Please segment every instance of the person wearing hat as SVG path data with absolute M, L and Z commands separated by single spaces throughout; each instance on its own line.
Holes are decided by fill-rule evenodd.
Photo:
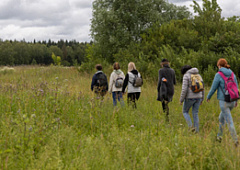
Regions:
M 158 84 L 157 89 L 158 93 L 158 97 L 157 100 L 162 102 L 162 104 L 163 112 L 166 113 L 166 120 L 169 121 L 169 110 L 168 103 L 171 102 L 174 94 L 174 85 L 176 84 L 175 71 L 171 68 L 170 67 L 169 62 L 167 59 L 163 59 L 161 62 L 161 67 L 162 67 L 159 71 Z

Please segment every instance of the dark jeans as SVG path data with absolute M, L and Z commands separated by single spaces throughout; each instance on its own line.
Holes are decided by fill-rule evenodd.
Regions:
M 140 96 L 141 93 L 140 92 L 137 92 L 133 93 L 128 93 L 128 97 L 127 95 L 128 99 L 128 104 L 131 102 L 133 106 L 133 108 L 137 108 L 136 105 L 136 100 L 138 100 Z
M 117 104 L 117 100 L 120 102 L 121 106 L 124 106 L 124 103 L 122 93 L 121 91 L 114 91 L 116 92 L 112 92 L 113 104 L 115 107 Z

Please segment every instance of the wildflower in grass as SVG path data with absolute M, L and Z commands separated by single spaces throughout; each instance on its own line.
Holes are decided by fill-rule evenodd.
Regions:
M 134 128 L 136 126 L 132 125 L 130 127 Z
M 33 114 L 32 113 L 31 118 L 36 118 L 36 116 L 37 115 Z

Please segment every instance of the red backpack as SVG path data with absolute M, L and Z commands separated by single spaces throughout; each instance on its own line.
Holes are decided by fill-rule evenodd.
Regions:
M 234 79 L 234 75 L 233 71 L 230 77 L 226 77 L 222 72 L 218 72 L 223 79 L 225 83 L 225 94 L 222 88 L 221 87 L 220 85 L 220 87 L 223 93 L 225 97 L 225 101 L 227 102 L 231 102 L 239 99 L 239 93 L 236 83 Z

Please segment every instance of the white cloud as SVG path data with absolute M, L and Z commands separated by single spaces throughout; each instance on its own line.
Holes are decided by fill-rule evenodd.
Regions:
M 68 40 L 72 40 L 74 39 L 81 42 L 90 41 L 90 28 L 92 13 L 92 8 L 91 8 L 93 0 L 0 0 L 0 38 L 4 40 L 9 39 L 15 40 L 20 40 L 25 39 L 26 41 L 41 40 L 46 40 L 50 39 L 56 41 L 60 39 Z M 229 17 L 235 15 L 240 16 L 240 0 L 218 0 L 218 3 L 222 9 L 222 17 Z M 167 1 L 172 2 L 177 5 L 186 5 L 192 13 L 193 11 L 189 4 L 193 4 L 192 0 L 169 0 Z M 201 0 L 196 0 L 200 5 L 202 2 Z
M 4 40 L 7 39 L 11 39 L 22 40 L 24 37 L 26 41 L 41 40 L 46 40 L 50 39 L 56 41 L 60 39 L 64 39 L 81 41 L 90 41 L 90 37 L 89 35 L 91 14 L 92 12 L 91 6 L 92 0 L 0 0 L 0 33 L 1 31 L 0 38 Z
M 224 18 L 235 16 L 233 15 L 240 16 L 240 1 L 238 0 L 218 0 L 217 2 L 222 10 L 222 17 L 226 17 Z M 193 6 L 193 2 L 190 0 L 168 0 L 168 1 L 177 5 L 184 5 L 188 7 L 191 12 L 193 12 L 193 8 L 189 6 L 192 4 Z M 202 5 L 202 0 L 196 0 L 198 4 Z

